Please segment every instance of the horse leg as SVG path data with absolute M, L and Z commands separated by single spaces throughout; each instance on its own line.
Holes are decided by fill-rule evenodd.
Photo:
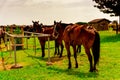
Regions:
M 45 50 L 44 52 L 45 48 L 45 44 L 43 45 L 42 46 L 42 57 L 46 56 L 45 55 Z
M 94 60 L 94 71 L 98 71 L 96 68 L 96 64 L 98 63 L 95 62 L 95 58 Z
M 57 42 L 55 40 L 55 48 L 54 57 L 57 53 L 57 51 L 58 45 L 57 47 Z
M 45 50 L 44 52 L 45 46 L 45 41 L 40 41 L 42 50 L 42 57 L 46 56 L 45 55 Z
M 88 58 L 90 65 L 90 70 L 88 71 L 93 72 L 93 68 L 92 57 L 91 52 L 90 54 L 90 49 L 89 48 L 85 48 L 85 51 L 88 57 Z
M 77 45 L 73 46 L 74 53 L 75 63 L 76 64 L 75 68 L 79 68 L 78 67 L 77 57 L 76 46 Z
M 78 45 L 77 49 L 77 53 L 80 53 L 81 51 L 81 45 Z
M 68 62 L 68 69 L 71 69 L 71 60 L 70 56 L 71 58 L 70 47 L 69 43 L 65 43 L 65 45 L 67 52 L 67 56 L 69 61 Z
M 63 49 L 64 47 L 62 42 L 61 45 L 61 50 L 60 57 L 62 57 Z
M 7 46 L 5 42 L 5 37 L 3 37 L 3 41 L 5 45 L 6 46 Z
M 60 53 L 59 44 L 57 44 L 58 52 L 57 56 L 58 55 L 60 55 Z

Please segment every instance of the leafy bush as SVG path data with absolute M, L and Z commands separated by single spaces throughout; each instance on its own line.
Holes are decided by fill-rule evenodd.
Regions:
M 20 27 L 16 26 L 16 27 L 13 33 L 18 35 L 22 33 Z M 22 44 L 22 38 L 16 38 L 16 44 Z M 16 50 L 18 50 L 22 49 L 22 46 L 16 46 Z

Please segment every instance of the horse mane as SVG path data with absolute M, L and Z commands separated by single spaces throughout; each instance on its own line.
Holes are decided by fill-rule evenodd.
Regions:
M 61 23 L 61 24 L 64 29 L 69 25 L 74 25 L 71 23 Z

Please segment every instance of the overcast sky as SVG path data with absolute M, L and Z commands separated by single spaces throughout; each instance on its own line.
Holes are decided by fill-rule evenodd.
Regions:
M 98 8 L 93 7 L 94 3 L 92 0 L 0 0 L 0 25 L 18 24 L 23 25 L 21 24 L 25 24 L 27 25 L 32 24 L 32 20 L 42 22 L 40 23 L 47 24 L 53 24 L 54 20 L 58 21 L 62 20 L 62 22 L 71 23 L 79 22 L 79 21 L 83 22 L 87 22 L 97 18 L 106 18 L 112 20 L 117 20 L 117 17 L 110 17 L 109 14 L 104 14 L 97 9 Z

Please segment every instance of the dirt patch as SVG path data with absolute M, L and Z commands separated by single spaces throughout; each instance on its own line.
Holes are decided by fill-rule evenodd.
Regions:
M 15 66 L 15 64 L 4 64 L 1 60 L 0 63 L 0 71 L 5 70 L 17 69 L 22 68 L 25 66 L 27 65 L 24 63 L 19 63 L 19 64 Z
M 9 70 L 11 66 L 12 65 L 5 65 L 1 60 L 0 63 L 0 70 Z

